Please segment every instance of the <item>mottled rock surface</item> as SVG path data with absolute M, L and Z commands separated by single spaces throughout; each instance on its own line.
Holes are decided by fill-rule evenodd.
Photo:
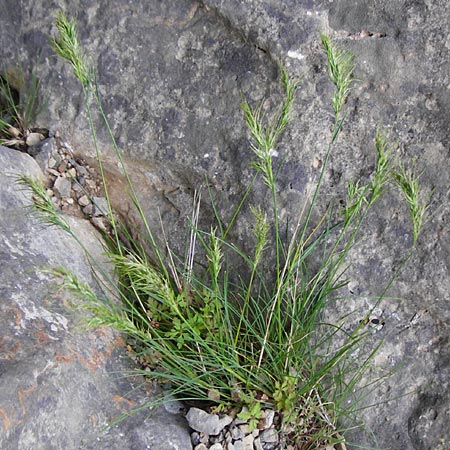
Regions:
M 49 268 L 62 265 L 73 271 L 86 282 L 93 283 L 90 268 L 78 244 L 57 228 L 42 225 L 26 212 L 30 204 L 29 193 L 21 191 L 15 183 L 15 174 L 24 174 L 35 177 L 42 177 L 42 172 L 36 162 L 28 155 L 0 146 L 0 291 L 0 446 L 1 450 L 98 449 L 133 449 L 186 450 L 190 448 L 190 439 L 184 419 L 162 410 L 150 415 L 148 410 L 139 412 L 106 431 L 105 427 L 121 416 L 151 399 L 152 393 L 144 389 L 143 381 L 136 377 L 124 378 L 124 373 L 132 368 L 122 337 L 108 328 L 99 328 L 89 331 L 80 328 L 77 313 L 70 307 L 71 297 L 56 289 L 55 283 L 45 271 Z M 102 261 L 102 249 L 95 231 L 88 221 L 68 218 L 74 230 L 81 235 L 93 254 Z
M 174 0 L 138 2 L 103 1 L 59 2 L 78 21 L 81 38 L 99 72 L 99 85 L 118 140 L 126 154 L 152 223 L 159 227 L 158 209 L 169 227 L 168 235 L 175 239 L 190 207 L 192 192 L 208 174 L 222 213 L 234 203 L 250 175 L 248 164 L 251 154 L 239 108 L 241 91 L 253 101 L 268 97 L 266 106 L 271 109 L 279 97 L 276 61 L 282 61 L 301 82 L 291 128 L 284 135 L 279 151 L 285 162 L 279 183 L 283 218 L 295 213 L 317 174 L 316 163 L 323 155 L 331 121 L 330 86 L 318 40 L 318 30 L 326 31 L 357 55 L 357 84 L 348 104 L 348 123 L 334 152 L 324 185 L 323 205 L 342 196 L 347 180 L 357 176 L 367 176 L 374 163 L 373 139 L 376 126 L 383 125 L 391 139 L 399 143 L 398 159 L 416 158 L 418 167 L 424 167 L 423 184 L 429 189 L 435 188 L 433 212 L 413 260 L 407 265 L 377 312 L 384 326 L 373 334 L 387 339 L 375 362 L 380 373 L 401 366 L 396 375 L 386 381 L 368 402 L 382 402 L 376 408 L 362 412 L 379 445 L 394 450 L 440 450 L 450 446 L 450 389 L 449 226 L 450 210 L 448 202 L 450 87 L 450 23 L 447 0 L 245 0 Z M 73 142 L 76 153 L 93 156 L 81 93 L 67 66 L 53 56 L 46 37 L 53 29 L 55 3 L 47 0 L 36 2 L 4 0 L 0 5 L 0 33 L 2 60 L 7 67 L 21 60 L 28 68 L 36 61 L 48 107 L 41 117 L 42 125 L 62 131 Z M 335 315 L 354 309 L 362 316 L 383 284 L 398 267 L 412 240 L 406 209 L 396 195 L 381 202 L 366 227 L 367 236 L 353 256 L 348 298 L 336 306 Z M 116 202 L 126 212 L 123 185 L 116 178 Z M 112 154 L 103 128 L 99 133 L 105 155 Z M 250 221 L 245 216 L 236 237 L 243 237 Z M 264 187 L 259 186 L 254 201 L 265 199 Z M 355 440 L 364 444 L 366 437 L 356 436 Z

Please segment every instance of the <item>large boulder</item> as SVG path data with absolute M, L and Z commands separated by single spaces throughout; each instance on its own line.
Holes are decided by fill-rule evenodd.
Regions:
M 80 328 L 81 316 L 69 305 L 76 301 L 56 288 L 55 280 L 49 276 L 48 269 L 61 265 L 70 269 L 85 282 L 95 285 L 90 266 L 80 246 L 63 231 L 38 222 L 29 212 L 30 194 L 17 188 L 16 177 L 22 174 L 42 179 L 42 172 L 31 156 L 0 146 L 0 233 L 2 237 L 0 245 L 0 309 L 0 448 L 7 450 L 43 449 L 132 449 L 187 450 L 191 448 L 189 435 L 183 418 L 161 409 L 152 413 L 149 409 L 141 410 L 122 420 L 120 418 L 152 400 L 152 389 L 145 389 L 144 380 L 130 374 L 133 364 L 127 354 L 124 339 L 117 333 L 105 327 L 88 330 Z M 95 230 L 88 221 L 67 217 L 71 225 L 98 261 L 102 261 L 102 247 Z
M 325 61 L 319 46 L 318 32 L 324 30 L 357 55 L 356 84 L 348 105 L 348 121 L 330 162 L 321 201 L 325 204 L 341 197 L 347 181 L 356 176 L 367 176 L 374 163 L 373 139 L 376 126 L 383 126 L 392 141 L 398 142 L 398 160 L 416 159 L 418 168 L 424 168 L 423 185 L 435 191 L 432 212 L 414 258 L 405 267 L 376 313 L 384 326 L 373 334 L 385 338 L 385 345 L 374 362 L 379 374 L 398 368 L 397 374 L 390 378 L 367 401 L 379 406 L 360 412 L 377 437 L 379 445 L 396 450 L 447 448 L 450 439 L 449 332 L 450 310 L 448 306 L 450 251 L 448 246 L 450 209 L 448 203 L 450 81 L 449 77 L 450 23 L 447 0 L 302 0 L 248 0 L 176 0 L 133 2 L 112 0 L 57 3 L 77 20 L 82 41 L 99 73 L 98 80 L 113 131 L 128 160 L 150 218 L 159 227 L 158 208 L 169 226 L 181 225 L 189 209 L 193 190 L 208 177 L 221 212 L 226 212 L 238 197 L 251 174 L 247 164 L 252 157 L 239 108 L 242 93 L 254 102 L 266 97 L 269 111 L 278 101 L 277 62 L 282 62 L 291 74 L 301 79 L 292 125 L 283 137 L 280 153 L 285 160 L 279 183 L 283 218 L 296 213 L 317 174 L 316 162 L 323 157 L 332 118 L 330 103 L 331 87 L 327 79 Z M 67 66 L 54 57 L 47 41 L 56 12 L 54 2 L 44 0 L 37 2 L 4 0 L 0 5 L 0 35 L 4 65 L 11 66 L 20 61 L 28 67 L 36 64 L 47 106 L 40 119 L 41 124 L 60 131 L 83 157 L 94 156 L 80 89 Z M 406 209 L 399 198 L 391 195 L 377 209 L 366 226 L 367 237 L 352 256 L 351 278 L 347 298 L 334 307 L 337 315 L 354 309 L 361 318 L 373 304 L 375 295 L 399 266 L 412 241 Z M 113 161 L 105 130 L 97 117 L 104 156 Z M 121 182 L 117 182 L 116 205 L 127 213 Z M 264 201 L 265 193 L 261 185 L 253 201 Z M 166 234 L 176 240 L 181 236 L 176 227 Z M 245 237 L 245 226 L 237 231 L 237 238 Z M 356 436 L 361 445 L 367 438 Z

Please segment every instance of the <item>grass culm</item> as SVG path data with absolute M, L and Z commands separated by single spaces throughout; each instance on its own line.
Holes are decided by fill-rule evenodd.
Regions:
M 328 66 L 329 77 L 335 88 L 331 102 L 334 120 L 319 177 L 309 201 L 305 206 L 288 241 L 282 237 L 276 177 L 280 170 L 273 156 L 279 139 L 289 123 L 298 83 L 291 78 L 284 68 L 279 68 L 284 95 L 278 110 L 268 118 L 262 112 L 262 102 L 255 106 L 244 100 L 242 106 L 253 152 L 252 167 L 256 178 L 261 177 L 271 194 L 271 209 L 266 211 L 258 205 L 250 205 L 254 223 L 254 249 L 247 253 L 228 237 L 242 209 L 250 200 L 251 182 L 227 224 L 216 214 L 216 221 L 208 231 L 197 227 L 199 201 L 194 207 L 188 255 L 181 257 L 158 247 L 153 230 L 149 227 L 132 182 L 103 110 L 94 70 L 88 63 L 79 43 L 74 23 L 61 12 L 56 21 L 57 35 L 52 39 L 55 52 L 70 64 L 82 87 L 101 174 L 109 207 L 108 216 L 111 230 L 105 245 L 115 271 L 115 290 L 102 297 L 62 268 L 58 271 L 63 286 L 80 296 L 79 307 L 91 312 L 88 320 L 91 326 L 109 325 L 125 333 L 135 342 L 146 367 L 145 377 L 166 385 L 170 396 L 211 405 L 217 412 L 235 409 L 255 427 L 264 408 L 275 409 L 282 419 L 282 430 L 288 441 L 297 443 L 298 448 L 318 448 L 345 440 L 341 419 L 348 416 L 348 399 L 371 360 L 356 361 L 349 356 L 360 345 L 367 332 L 362 325 L 349 331 L 342 320 L 332 324 L 324 323 L 322 313 L 339 289 L 346 284 L 347 256 L 361 236 L 361 230 L 373 205 L 386 191 L 389 184 L 397 184 L 405 195 L 411 212 L 415 244 L 420 233 L 426 204 L 420 191 L 418 177 L 394 161 L 391 147 L 381 133 L 376 134 L 375 170 L 367 184 L 357 181 L 349 183 L 345 205 L 341 211 L 327 212 L 317 223 L 313 222 L 330 156 L 345 122 L 345 105 L 353 83 L 354 58 L 325 35 L 321 36 Z M 110 135 L 115 153 L 127 181 L 130 198 L 140 217 L 142 225 L 140 240 L 133 239 L 126 226 L 113 215 L 91 110 L 97 108 Z M 21 179 L 33 188 L 35 208 L 43 219 L 72 233 L 66 222 L 60 219 L 34 180 Z M 274 254 L 274 273 L 268 273 L 262 260 Z M 245 276 L 232 275 L 236 259 L 246 268 Z M 203 264 L 196 264 L 197 255 L 206 255 Z M 166 400 L 163 394 L 152 403 L 156 404 Z M 316 270 L 310 269 L 314 258 Z

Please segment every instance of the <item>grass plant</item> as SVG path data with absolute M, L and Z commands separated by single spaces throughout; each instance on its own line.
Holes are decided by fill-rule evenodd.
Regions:
M 327 60 L 330 78 L 335 87 L 332 102 L 334 121 L 320 174 L 309 202 L 305 206 L 288 241 L 284 240 L 279 219 L 277 179 L 279 169 L 273 157 L 279 138 L 289 123 L 298 84 L 280 67 L 281 79 L 284 95 L 278 110 L 269 118 L 262 113 L 262 102 L 254 106 L 243 100 L 242 108 L 250 136 L 254 158 L 251 163 L 256 177 L 261 177 L 273 197 L 271 211 L 264 211 L 257 205 L 250 205 L 254 220 L 254 250 L 248 254 L 227 236 L 249 198 L 252 181 L 227 224 L 216 213 L 216 223 L 208 230 L 198 229 L 197 222 L 199 201 L 194 205 L 189 252 L 183 259 L 158 247 L 154 235 L 147 222 L 132 182 L 103 110 L 94 70 L 89 65 L 78 40 L 75 24 L 61 12 L 55 22 L 58 33 L 52 40 L 55 52 L 70 64 L 83 89 L 90 124 L 109 208 L 108 216 L 112 232 L 106 237 L 108 254 L 114 266 L 117 290 L 102 297 L 63 268 L 59 270 L 63 286 L 81 297 L 80 307 L 92 313 L 87 320 L 92 326 L 109 325 L 127 334 L 135 343 L 148 378 L 167 385 L 170 397 L 199 402 L 224 412 L 234 409 L 253 426 L 257 425 L 264 408 L 276 409 L 282 419 L 282 429 L 288 439 L 302 449 L 322 448 L 326 445 L 344 441 L 341 419 L 349 413 L 346 401 L 353 392 L 370 362 L 370 356 L 357 362 L 349 356 L 361 343 L 367 333 L 362 324 L 349 331 L 342 321 L 330 324 L 323 321 L 323 311 L 346 282 L 347 256 L 356 243 L 370 210 L 393 179 L 405 194 L 411 209 L 415 244 L 420 233 L 426 206 L 423 202 L 416 177 L 393 161 L 391 148 L 380 132 L 376 138 L 376 165 L 370 181 L 366 184 L 356 181 L 349 183 L 346 202 L 342 212 L 327 211 L 317 223 L 313 223 L 313 213 L 318 202 L 330 155 L 345 122 L 345 106 L 353 81 L 354 58 L 326 36 L 321 37 Z M 129 194 L 142 222 L 141 241 L 133 240 L 126 226 L 115 218 L 109 199 L 98 142 L 91 112 L 94 106 L 99 110 L 128 183 Z M 35 207 L 43 219 L 72 233 L 34 180 L 22 178 L 33 190 Z M 269 274 L 263 262 L 273 248 L 275 270 Z M 242 276 L 233 274 L 233 263 L 237 258 L 248 269 Z M 311 259 L 321 262 L 315 270 L 311 269 Z M 196 261 L 199 254 L 207 255 L 205 261 Z M 165 401 L 164 394 L 152 403 Z
M 26 148 L 26 139 L 28 134 L 32 132 L 32 128 L 42 108 L 38 100 L 39 88 L 39 80 L 35 72 L 33 71 L 28 82 L 23 69 L 18 69 L 7 71 L 4 75 L 0 75 L 0 145 L 10 146 L 22 150 Z

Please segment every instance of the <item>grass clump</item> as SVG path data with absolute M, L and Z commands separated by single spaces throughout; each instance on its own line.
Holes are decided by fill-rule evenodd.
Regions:
M 42 108 L 38 100 L 39 88 L 39 80 L 35 72 L 32 73 L 28 82 L 22 69 L 17 68 L 6 72 L 0 76 L 0 145 L 12 147 L 25 152 L 29 144 L 36 145 L 28 138 L 31 133 L 39 133 L 41 141 L 48 132 L 43 129 L 38 129 L 32 128 Z
M 286 442 L 295 442 L 298 448 L 311 449 L 343 441 L 340 419 L 348 414 L 345 401 L 357 386 L 370 358 L 357 362 L 349 357 L 366 335 L 362 324 L 349 331 L 340 323 L 328 324 L 323 322 L 323 311 L 338 290 L 346 284 L 347 257 L 360 235 L 361 228 L 370 209 L 385 191 L 392 177 L 402 189 L 411 208 L 415 243 L 420 232 L 425 209 L 416 179 L 403 169 L 395 169 L 389 145 L 380 133 L 376 138 L 377 161 L 373 175 L 367 185 L 357 181 L 349 183 L 346 203 L 340 216 L 329 211 L 315 224 L 312 219 L 328 164 L 330 154 L 344 123 L 346 99 L 351 90 L 354 58 L 325 36 L 321 37 L 328 63 L 330 78 L 335 87 L 332 103 L 334 120 L 320 175 L 310 201 L 304 208 L 288 241 L 282 238 L 276 181 L 279 170 L 273 158 L 278 141 L 289 122 L 298 84 L 281 68 L 281 82 L 284 94 L 279 110 L 269 119 L 262 114 L 262 103 L 253 107 L 244 99 L 242 108 L 251 139 L 255 177 L 261 177 L 272 195 L 271 210 L 267 212 L 257 205 L 251 207 L 254 223 L 254 250 L 248 254 L 227 237 L 248 197 L 251 183 L 228 224 L 216 215 L 216 224 L 206 232 L 197 227 L 199 199 L 194 207 L 189 250 L 184 260 L 158 247 L 143 211 L 102 107 L 94 72 L 87 64 L 78 41 L 75 25 L 61 12 L 56 20 L 57 36 L 52 40 L 55 51 L 70 64 L 83 89 L 99 165 L 109 206 L 110 235 L 106 236 L 109 255 L 115 269 L 117 290 L 101 298 L 64 269 L 58 271 L 66 288 L 78 294 L 82 300 L 81 307 L 93 313 L 89 321 L 91 325 L 110 325 L 125 333 L 135 341 L 148 378 L 166 384 L 172 397 L 213 405 L 215 411 L 235 411 L 253 427 L 257 426 L 265 407 L 277 410 Z M 142 219 L 141 241 L 133 240 L 127 228 L 115 218 L 110 203 L 91 111 L 93 105 L 99 109 L 128 183 L 129 195 Z M 45 190 L 39 190 L 33 181 L 23 178 L 23 183 L 31 185 L 35 198 L 35 206 L 43 219 L 71 231 L 55 210 L 48 207 Z M 264 261 L 274 249 L 274 271 L 268 271 Z M 236 275 L 232 263 L 239 259 L 247 270 Z M 311 259 L 320 262 L 315 271 L 311 269 Z M 197 263 L 197 254 L 205 254 L 205 260 Z M 163 395 L 154 404 L 165 400 Z

